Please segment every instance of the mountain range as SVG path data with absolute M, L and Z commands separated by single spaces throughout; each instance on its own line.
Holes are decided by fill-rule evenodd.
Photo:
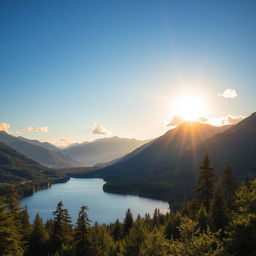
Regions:
M 107 182 L 104 186 L 104 190 L 110 192 L 136 194 L 158 198 L 170 201 L 176 200 L 180 198 L 184 199 L 189 192 L 193 191 L 198 177 L 198 167 L 207 153 L 208 153 L 216 170 L 216 174 L 220 175 L 227 164 L 231 164 L 235 174 L 238 179 L 242 179 L 248 176 L 252 176 L 256 174 L 256 163 L 254 159 L 256 155 L 256 112 L 249 117 L 237 124 L 231 127 L 216 127 L 206 124 L 191 122 L 185 122 L 176 128 L 169 131 L 162 136 L 137 149 L 118 161 L 112 165 L 90 172 L 84 175 L 104 178 Z
M 66 155 L 75 160 L 85 165 L 89 165 L 90 166 L 95 165 L 101 163 L 106 163 L 122 157 L 127 154 L 151 140 L 140 140 L 123 138 L 115 137 L 108 138 L 98 139 L 92 142 L 86 142 L 79 144 L 75 144 L 68 147 L 62 151 Z
M 0 141 L 21 153 L 27 157 L 34 160 L 43 165 L 54 168 L 59 168 L 78 167 L 82 165 L 64 154 L 57 148 L 52 145 L 48 143 L 44 143 L 37 141 L 33 140 L 29 140 L 22 137 L 16 137 L 7 133 L 2 131 L 0 134 Z

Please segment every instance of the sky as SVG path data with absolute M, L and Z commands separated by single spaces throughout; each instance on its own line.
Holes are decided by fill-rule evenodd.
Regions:
M 107 136 L 116 136 L 143 139 L 157 137 L 167 130 L 180 119 L 179 113 L 196 109 L 210 123 L 228 124 L 241 119 L 256 111 L 255 99 L 256 93 L 255 73 L 256 69 L 256 0 L 217 0 L 213 1 L 197 0 L 101 0 L 82 1 L 56 0 L 16 0 L 2 0 L 0 4 L 0 130 L 4 130 L 14 135 L 47 141 L 60 145 L 80 141 L 88 141 Z

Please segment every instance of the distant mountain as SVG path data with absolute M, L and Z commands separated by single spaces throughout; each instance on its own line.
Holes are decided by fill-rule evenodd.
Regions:
M 140 140 L 123 138 L 115 137 L 110 138 L 105 138 L 96 140 L 92 142 L 87 142 L 73 145 L 63 150 L 64 154 L 77 161 L 86 165 L 93 165 L 110 162 L 121 157 L 122 157 L 137 148 L 148 142 L 150 140 Z
M 32 160 L 27 158 L 23 155 L 18 152 L 0 141 L 0 183 L 22 183 L 32 181 L 36 181 L 53 179 L 60 178 L 61 174 L 56 171 L 43 166 Z
M 37 140 L 32 140 L 19 136 L 18 138 L 24 141 L 29 142 L 29 143 L 34 145 L 39 146 L 48 150 L 57 152 L 61 152 L 61 149 L 47 142 L 41 142 Z
M 4 132 L 0 132 L 0 141 L 6 144 L 21 153 L 25 155 L 25 156 L 46 166 L 54 168 L 63 168 L 78 167 L 83 165 L 60 152 L 58 152 L 56 148 L 52 145 L 48 143 L 42 143 L 38 141 L 26 139 L 22 137 L 16 137 L 11 135 Z
M 192 167 L 199 165 L 203 158 L 195 158 L 196 160 L 192 157 L 201 143 L 212 137 L 218 136 L 218 134 L 233 128 L 227 127 L 217 127 L 205 124 L 192 122 L 185 122 L 176 128 L 169 131 L 162 136 L 137 149 L 114 164 L 87 174 L 89 176 L 103 177 L 107 182 L 104 186 L 105 191 L 123 193 L 137 194 L 145 196 L 155 197 L 168 200 L 170 201 L 184 196 L 188 190 L 192 188 L 195 184 L 195 179 L 197 175 Z M 203 150 L 202 155 L 208 152 Z M 183 161 L 187 161 L 185 165 Z

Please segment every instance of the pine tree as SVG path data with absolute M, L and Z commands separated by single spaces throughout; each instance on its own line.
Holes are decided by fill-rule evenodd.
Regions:
M 21 230 L 22 240 L 25 250 L 28 246 L 28 245 L 30 237 L 32 231 L 32 227 L 29 220 L 29 216 L 28 214 L 27 207 L 26 207 L 22 210 L 21 215 Z
M 23 255 L 23 251 L 21 239 L 21 235 L 20 235 L 14 222 L 13 221 L 13 217 L 9 211 L 3 199 L 1 197 L 0 199 L 0 256 L 21 256 Z
M 129 231 L 132 227 L 134 222 L 133 219 L 132 213 L 131 212 L 129 208 L 126 213 L 126 215 L 124 221 L 124 236 L 126 236 L 129 232 Z
M 223 178 L 222 179 L 222 188 L 224 196 L 225 204 L 226 207 L 228 211 L 234 210 L 235 200 L 235 195 L 237 186 L 235 176 L 234 178 L 233 173 L 231 168 L 228 164 L 224 170 Z
M 50 251 L 53 253 L 63 249 L 64 247 L 69 246 L 72 240 L 72 234 L 73 232 L 71 223 L 71 219 L 67 209 L 65 209 L 64 210 L 62 201 L 60 201 L 57 205 L 56 211 L 53 212 L 54 217 L 53 222 L 53 228 L 50 240 L 51 240 L 51 246 Z
M 121 240 L 122 236 L 122 227 L 119 221 L 119 219 L 117 219 L 114 225 L 114 227 L 112 233 L 114 240 L 117 241 Z
M 200 172 L 198 182 L 200 186 L 199 187 L 196 191 L 198 193 L 197 198 L 198 201 L 200 205 L 203 204 L 203 205 L 207 211 L 208 212 L 210 208 L 210 203 L 213 195 L 214 189 L 214 167 L 213 169 L 210 165 L 210 159 L 208 155 L 209 154 L 207 154 L 204 159 L 202 164 L 199 169 L 200 169 Z
M 178 213 L 175 214 L 171 214 L 168 221 L 167 222 L 164 232 L 167 239 L 175 239 L 180 237 L 179 227 L 181 222 L 182 216 Z
M 212 224 L 212 228 L 215 232 L 219 230 L 219 229 L 223 230 L 221 234 L 223 235 L 223 231 L 228 222 L 228 219 L 224 203 L 223 196 L 220 186 L 218 185 L 215 189 L 214 193 L 210 210 L 210 217 Z
M 114 250 L 114 244 L 112 239 L 105 226 L 99 225 L 97 224 L 99 223 L 95 223 L 94 227 L 92 227 L 90 234 L 90 239 L 91 243 L 90 250 L 90 256 L 107 256 L 112 255 L 112 253 Z
M 90 254 L 90 250 L 89 252 L 90 247 L 89 232 L 89 225 L 90 221 L 87 214 L 88 207 L 86 206 L 81 206 L 81 208 L 78 215 L 77 224 L 75 230 L 75 242 L 76 252 L 76 256 L 89 256 Z
M 124 246 L 124 256 L 138 256 L 143 242 L 146 240 L 148 231 L 146 228 L 146 226 L 143 221 L 144 220 L 137 220 L 134 224 L 132 228 L 130 230 L 129 234 L 126 236 Z
M 47 251 L 47 244 L 48 238 L 49 238 L 42 220 L 38 213 L 37 213 L 34 220 L 32 232 L 30 236 L 30 245 L 27 251 L 27 255 L 31 256 L 35 255 L 39 256 L 43 256 L 46 255 Z
M 196 216 L 196 220 L 200 229 L 201 232 L 205 232 L 207 229 L 210 223 L 210 217 L 208 213 L 206 211 L 203 205 L 202 204 Z

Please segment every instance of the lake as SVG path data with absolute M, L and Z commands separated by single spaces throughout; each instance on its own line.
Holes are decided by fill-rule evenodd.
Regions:
M 115 222 L 117 218 L 122 221 L 128 208 L 130 208 L 135 218 L 139 213 L 142 217 L 148 212 L 151 216 L 156 208 L 160 209 L 160 212 L 165 213 L 169 210 L 169 206 L 167 202 L 144 198 L 137 196 L 121 195 L 103 192 L 104 180 L 94 178 L 90 179 L 72 178 L 66 183 L 55 184 L 49 189 L 39 191 L 28 197 L 24 198 L 21 202 L 22 205 L 27 206 L 31 221 L 33 221 L 37 211 L 43 219 L 45 221 L 52 218 L 52 213 L 56 208 L 56 206 L 59 201 L 63 201 L 64 206 L 70 213 L 73 223 L 75 223 L 81 205 L 87 205 L 89 208 L 88 214 L 89 218 L 92 222 L 106 223 Z

